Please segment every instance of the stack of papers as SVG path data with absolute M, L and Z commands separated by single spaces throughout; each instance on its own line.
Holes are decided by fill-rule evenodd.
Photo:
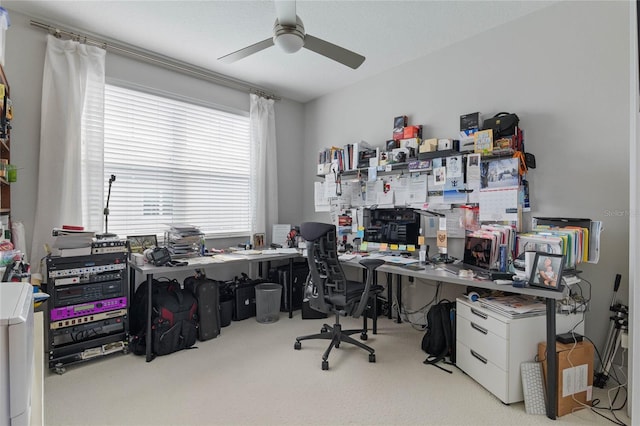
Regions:
M 95 233 L 88 231 L 81 231 L 58 228 L 54 228 L 52 232 L 54 238 L 53 248 L 62 249 L 91 248 L 91 245 L 95 237 Z
M 172 258 L 188 257 L 200 255 L 201 244 L 204 234 L 196 227 L 191 225 L 175 224 L 170 226 L 165 239 L 167 247 L 171 253 Z
M 523 295 L 515 295 L 511 296 L 485 297 L 478 300 L 481 306 L 511 319 L 543 315 L 546 313 L 546 303 L 535 297 Z

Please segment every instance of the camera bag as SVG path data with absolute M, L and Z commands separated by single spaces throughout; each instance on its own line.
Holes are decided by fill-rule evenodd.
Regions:
M 494 141 L 499 138 L 509 136 L 516 134 L 516 130 L 519 123 L 519 119 L 517 115 L 513 113 L 501 112 L 492 117 L 484 120 L 482 130 L 493 129 L 493 139 Z

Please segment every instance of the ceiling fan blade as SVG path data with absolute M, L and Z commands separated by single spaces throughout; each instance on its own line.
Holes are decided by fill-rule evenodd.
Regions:
M 296 27 L 296 4 L 295 0 L 275 0 L 276 11 L 278 22 L 282 25 Z
M 365 57 L 349 50 L 323 40 L 310 35 L 306 33 L 304 40 L 304 45 L 303 47 L 317 53 L 334 60 L 353 69 L 357 69 L 364 61 Z
M 239 50 L 221 57 L 217 59 L 226 63 L 232 63 L 253 54 L 263 50 L 274 45 L 273 38 L 269 38 L 264 40 Z

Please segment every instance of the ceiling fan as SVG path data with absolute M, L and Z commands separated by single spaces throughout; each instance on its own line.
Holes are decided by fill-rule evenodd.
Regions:
M 297 16 L 295 1 L 275 1 L 277 16 L 273 30 L 273 36 L 264 40 L 219 58 L 222 62 L 231 63 L 263 50 L 275 44 L 287 53 L 295 53 L 303 47 L 354 69 L 358 68 L 364 61 L 365 57 L 354 52 L 305 33 L 304 26 L 301 19 Z

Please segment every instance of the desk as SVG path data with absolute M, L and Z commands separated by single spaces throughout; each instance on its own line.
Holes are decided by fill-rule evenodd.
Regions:
M 441 269 L 436 269 L 430 264 L 418 269 L 389 264 L 388 263 L 379 267 L 376 271 L 387 273 L 388 285 L 387 289 L 389 297 L 388 301 L 391 307 L 391 280 L 389 279 L 392 275 L 396 275 L 396 288 L 398 303 L 398 322 L 400 322 L 401 289 L 402 277 L 405 276 L 442 283 L 470 286 L 492 290 L 504 291 L 540 297 L 546 299 L 546 326 L 547 346 L 551 353 L 555 353 L 556 343 L 556 301 L 563 298 L 563 292 L 531 288 L 517 288 L 510 286 L 497 284 L 492 281 L 473 278 L 462 278 Z M 553 402 L 547 404 L 547 417 L 556 420 L 556 405 L 553 401 L 556 401 L 557 393 L 557 364 L 555 355 L 547 357 L 548 367 L 547 394 L 548 400 Z M 344 265 L 359 266 L 357 257 L 349 261 L 343 262 Z
M 171 267 L 165 266 L 155 266 L 150 264 L 136 265 L 129 262 L 129 281 L 131 298 L 135 292 L 135 273 L 139 272 L 145 275 L 148 287 L 146 339 L 145 343 L 146 347 L 146 361 L 149 362 L 153 360 L 154 356 L 152 352 L 152 333 L 151 329 L 152 303 L 152 284 L 154 274 L 184 272 L 216 266 L 229 265 L 239 263 L 248 263 L 250 266 L 255 263 L 270 262 L 276 260 L 289 260 L 289 280 L 292 275 L 293 260 L 301 255 L 297 253 L 274 253 L 255 255 L 241 255 L 235 254 L 199 257 L 185 259 L 188 263 L 187 265 Z M 291 299 L 289 305 L 289 318 L 292 318 Z M 290 289 L 292 284 L 289 281 L 288 285 Z M 291 292 L 289 294 L 291 298 Z

